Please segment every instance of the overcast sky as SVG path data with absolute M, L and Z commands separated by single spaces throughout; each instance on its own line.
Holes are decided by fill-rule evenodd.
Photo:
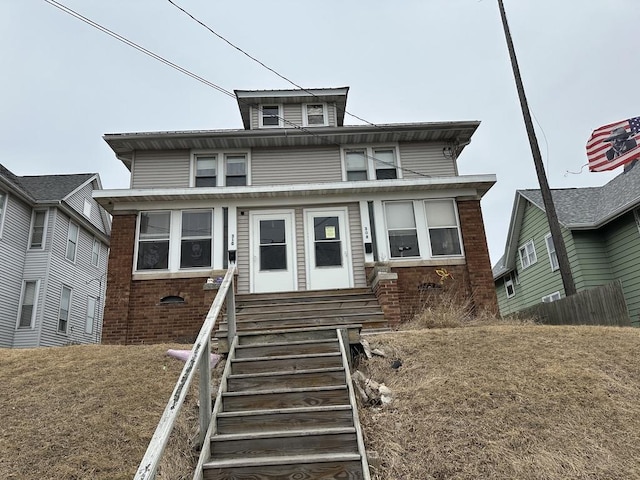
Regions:
M 483 199 L 482 204 L 492 265 L 503 253 L 515 189 L 539 188 L 513 79 L 496 0 L 448 0 L 366 1 L 238 0 L 230 1 L 174 0 L 178 4 L 258 59 L 305 88 L 350 86 L 347 110 L 373 123 L 479 120 L 481 125 L 459 159 L 460 174 L 497 174 L 498 182 Z M 127 46 L 41 0 L 0 0 L 0 163 L 18 175 L 99 172 L 104 188 L 128 188 L 129 173 L 101 138 L 106 133 L 243 128 L 235 100 Z M 586 162 L 585 144 L 592 130 L 604 124 L 640 115 L 637 95 L 640 61 L 635 41 L 640 18 L 639 0 L 504 0 L 530 107 L 540 126 L 536 127 L 551 188 L 600 186 L 621 172 L 589 173 L 586 167 L 577 174 Z M 166 0 L 60 0 L 64 5 L 227 90 L 293 88 L 290 84 L 255 63 L 195 23 Z M 345 123 L 362 123 L 347 116 Z

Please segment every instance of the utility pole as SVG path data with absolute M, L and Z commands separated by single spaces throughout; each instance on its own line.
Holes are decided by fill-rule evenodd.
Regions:
M 499 7 L 506 40 L 517 89 L 527 133 L 545 209 L 557 257 L 566 297 L 575 294 L 576 290 L 568 259 L 566 248 L 562 235 L 551 193 L 546 176 L 540 151 L 533 125 L 513 45 L 502 0 L 498 0 Z

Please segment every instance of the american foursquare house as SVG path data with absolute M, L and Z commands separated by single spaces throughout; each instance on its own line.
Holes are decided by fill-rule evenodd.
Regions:
M 109 214 L 92 197 L 92 193 L 101 188 L 98 174 L 17 176 L 0 164 L 0 270 L 2 277 L 0 284 L 0 347 L 33 347 L 100 342 L 111 222 Z
M 103 342 L 132 343 L 194 339 L 214 295 L 202 287 L 208 278 L 219 278 L 230 265 L 237 268 L 236 288 L 239 294 L 333 289 L 372 288 L 391 327 L 409 318 L 419 307 L 426 291 L 448 288 L 471 300 L 476 308 L 498 309 L 479 201 L 495 182 L 495 175 L 459 175 L 456 160 L 480 123 L 473 121 L 344 126 L 347 87 L 305 90 L 236 91 L 243 129 L 108 134 L 103 137 L 116 156 L 132 172 L 129 189 L 95 191 L 94 198 L 113 215 L 113 221 Z

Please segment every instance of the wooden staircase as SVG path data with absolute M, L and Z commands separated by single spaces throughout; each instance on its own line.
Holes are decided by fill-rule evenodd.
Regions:
M 389 328 L 377 299 L 369 288 L 353 288 L 351 289 L 342 289 L 254 294 L 241 294 L 235 296 L 236 308 L 236 327 L 238 332 L 259 331 L 273 329 L 289 329 L 313 326 L 329 326 L 333 327 L 355 325 L 361 325 L 363 331 L 385 331 Z M 215 335 L 218 340 L 218 351 L 222 353 L 228 352 L 227 327 L 226 319 L 223 318 Z
M 268 299 L 265 295 L 243 303 L 244 320 L 251 328 L 238 328 L 237 336 L 230 345 L 228 358 L 215 404 L 211 423 L 195 477 L 210 480 L 256 480 L 321 479 L 370 480 L 349 368 L 349 342 L 358 338 L 360 325 L 353 323 L 346 328 L 324 325 L 296 324 L 291 328 L 295 316 L 270 316 Z M 311 312 L 322 317 L 316 310 L 323 300 L 306 302 L 299 295 L 288 296 L 289 310 Z M 251 315 L 264 308 L 260 316 L 267 323 L 282 321 L 288 328 L 256 330 L 257 317 Z M 305 308 L 314 302 L 315 308 Z

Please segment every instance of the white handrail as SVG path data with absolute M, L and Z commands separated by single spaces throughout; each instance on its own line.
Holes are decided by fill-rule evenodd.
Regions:
M 235 267 L 231 266 L 227 271 L 196 340 L 162 416 L 135 475 L 133 480 L 151 480 L 155 478 L 156 471 L 191 383 L 197 367 L 200 371 L 199 397 L 200 401 L 200 424 L 199 441 L 203 444 L 211 418 L 210 351 L 211 336 L 217 319 L 227 299 L 227 314 L 229 325 L 229 332 L 235 332 L 235 310 L 234 279 Z

